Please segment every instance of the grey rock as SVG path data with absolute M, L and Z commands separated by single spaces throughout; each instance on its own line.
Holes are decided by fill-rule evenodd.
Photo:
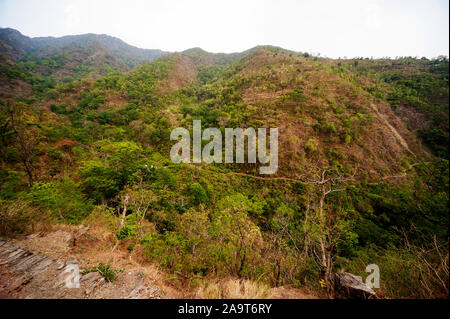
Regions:
M 32 234 L 27 236 L 27 239 L 33 239 L 40 236 L 42 232 L 36 232 L 38 233 L 34 233 Z
M 49 266 L 53 263 L 53 260 L 47 257 L 46 257 L 40 261 L 31 268 L 33 269 L 30 269 L 31 274 L 34 276 L 48 270 Z
M 69 258 L 65 263 L 66 266 L 72 264 L 78 264 L 78 263 L 77 259 L 73 258 Z
M 152 298 L 155 298 L 159 296 L 161 292 L 159 288 L 160 287 L 154 286 L 150 289 L 150 292 L 149 293 Z
M 1 265 L 13 263 L 16 259 L 19 259 L 19 261 L 21 257 L 27 253 L 28 252 L 20 248 L 10 253 L 6 258 L 6 260 L 1 263 L 0 264 Z
M 83 282 L 88 281 L 86 282 L 100 280 L 101 276 L 98 272 L 91 272 L 81 277 L 80 282 Z
M 96 272 L 92 272 L 82 277 L 81 282 L 87 281 L 87 289 L 85 289 L 85 295 L 87 296 L 91 296 L 95 293 L 97 288 L 101 287 L 104 282 L 105 282 L 104 278 L 102 278 L 100 274 Z
M 69 247 L 73 247 L 75 244 L 75 239 L 73 235 L 72 234 L 68 234 L 65 239 L 66 245 Z
M 30 268 L 35 264 L 41 261 L 46 258 L 44 256 L 31 254 L 31 255 L 17 263 L 16 268 L 16 269 L 20 271 L 24 271 Z
M 148 293 L 148 291 L 147 287 L 141 284 L 140 284 L 134 288 L 127 297 L 129 299 L 141 299 L 142 297 Z
M 0 256 L 4 257 L 5 256 L 6 256 L 15 251 L 19 249 L 18 247 L 7 247 L 7 248 L 1 251 L 0 252 Z
M 376 298 L 376 293 L 363 282 L 362 277 L 349 273 L 335 273 L 334 278 L 335 298 L 340 299 L 371 299 Z
M 0 295 L 15 298 L 109 298 L 126 297 L 135 299 L 144 298 L 159 298 L 161 294 L 160 288 L 153 284 L 153 280 L 149 283 L 143 283 L 142 279 L 146 276 L 142 273 L 125 272 L 126 276 L 134 280 L 139 279 L 133 286 L 126 288 L 120 284 L 120 279 L 118 284 L 108 282 L 97 272 L 92 272 L 80 277 L 80 289 L 66 289 L 64 279 L 62 274 L 67 274 L 63 271 L 64 266 L 73 265 L 79 263 L 76 259 L 70 258 L 66 261 L 60 259 L 56 259 L 43 255 L 33 253 L 23 248 L 15 247 L 17 242 L 13 240 L 3 241 L 2 239 L 0 249 L 0 265 L 3 264 L 6 266 L 0 266 L 0 276 L 6 275 L 0 283 Z
M 31 254 L 31 253 L 27 251 L 24 251 L 19 254 L 14 256 L 14 257 L 9 259 L 8 262 L 9 265 L 15 265 L 21 263 L 24 259 L 28 258 Z

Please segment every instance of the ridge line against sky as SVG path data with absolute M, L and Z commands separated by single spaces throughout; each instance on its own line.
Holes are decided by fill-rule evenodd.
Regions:
M 182 1 L 178 0 L 156 1 L 132 0 L 0 0 L 0 27 L 17 29 L 23 34 L 30 37 L 60 36 L 90 33 L 110 35 L 138 48 L 158 49 L 171 52 L 179 52 L 190 48 L 199 47 L 209 52 L 220 53 L 241 52 L 261 44 L 268 44 L 299 52 L 308 52 L 332 58 L 345 57 L 369 57 L 424 56 L 430 58 L 449 54 L 449 4 L 447 0 L 347 0 L 337 1 L 325 0 L 309 1 L 287 0 L 229 0 L 225 1 L 205 0 Z

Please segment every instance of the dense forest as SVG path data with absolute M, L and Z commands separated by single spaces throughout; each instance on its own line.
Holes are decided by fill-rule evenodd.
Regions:
M 395 298 L 448 298 L 449 102 L 449 61 L 447 57 L 428 58 L 402 57 L 391 59 L 330 59 L 270 46 L 261 46 L 237 54 L 212 54 L 197 48 L 178 53 L 169 53 L 156 50 L 141 51 L 113 38 L 91 35 L 50 39 L 46 38 L 30 39 L 11 29 L 2 29 L 0 35 L 0 235 L 8 237 L 26 234 L 57 224 L 100 225 L 110 231 L 111 243 L 146 262 L 156 263 L 175 278 L 173 284 L 181 287 L 209 289 L 208 283 L 225 278 L 243 278 L 263 287 L 289 285 L 306 289 L 317 296 L 332 296 L 332 272 L 347 271 L 366 278 L 366 265 L 377 264 L 382 272 L 378 297 Z M 192 129 L 192 120 L 201 119 L 203 128 L 274 127 L 279 128 L 279 169 L 275 175 L 258 175 L 259 164 L 174 164 L 169 157 L 171 146 L 170 131 L 178 126 Z

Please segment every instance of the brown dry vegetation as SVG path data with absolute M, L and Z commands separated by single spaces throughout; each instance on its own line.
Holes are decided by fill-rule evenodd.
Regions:
M 230 84 L 239 81 L 246 83 L 239 90 L 242 95 L 242 100 L 251 114 L 251 119 L 248 126 L 256 124 L 260 127 L 279 127 L 279 175 L 293 176 L 313 165 L 319 166 L 329 164 L 327 151 L 331 149 L 341 152 L 345 158 L 340 159 L 341 164 L 357 167 L 363 163 L 366 170 L 374 173 L 373 178 L 386 175 L 394 175 L 403 171 L 399 160 L 411 156 L 413 151 L 415 156 L 427 156 L 414 134 L 408 130 L 403 122 L 394 114 L 389 105 L 375 100 L 367 93 L 358 89 L 354 84 L 322 67 L 322 65 L 310 59 L 281 53 L 276 55 L 264 50 L 259 50 L 242 60 L 245 67 L 230 79 Z M 346 143 L 341 131 L 321 132 L 316 129 L 318 124 L 332 124 L 338 131 L 344 120 L 350 121 L 351 128 L 358 135 Z M 289 94 L 297 87 L 304 97 L 299 101 L 293 100 Z M 306 145 L 309 139 L 314 140 L 318 150 L 308 150 Z

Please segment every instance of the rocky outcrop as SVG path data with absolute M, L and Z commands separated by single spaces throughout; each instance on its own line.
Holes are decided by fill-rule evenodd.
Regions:
M 335 298 L 340 299 L 372 299 L 376 298 L 376 293 L 363 282 L 362 277 L 354 275 L 350 273 L 344 273 L 335 273 L 334 276 Z
M 160 288 L 154 284 L 152 279 L 143 277 L 142 273 L 127 271 L 122 272 L 114 282 L 108 282 L 97 272 L 92 272 L 82 275 L 76 259 L 70 257 L 65 260 L 50 257 L 37 253 L 33 253 L 25 248 L 21 248 L 15 245 L 15 240 L 9 241 L 0 241 L 0 298 L 76 298 L 80 299 L 103 298 L 160 298 L 161 294 Z M 59 245 L 70 246 L 73 242 L 73 238 L 62 232 L 56 232 L 50 235 L 56 238 L 65 238 Z

